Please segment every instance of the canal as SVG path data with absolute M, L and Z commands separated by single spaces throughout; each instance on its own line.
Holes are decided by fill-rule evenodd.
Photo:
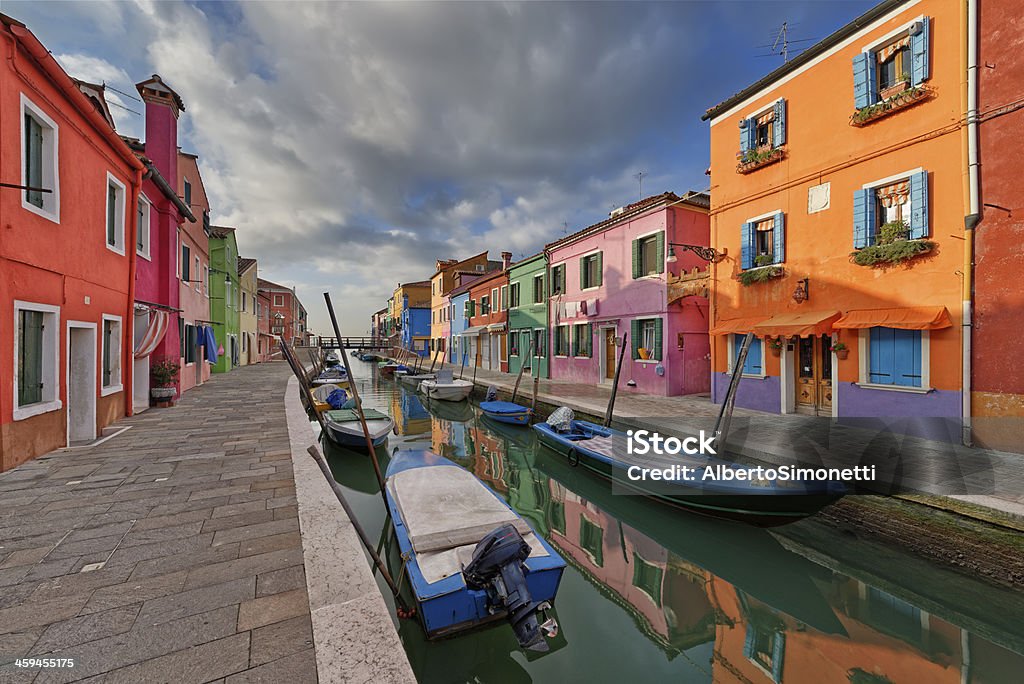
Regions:
M 866 540 L 843 535 L 812 519 L 770 531 L 685 513 L 639 497 L 612 494 L 611 486 L 538 445 L 531 430 L 492 423 L 468 403 L 428 402 L 402 383 L 380 377 L 374 364 L 351 360 L 363 403 L 391 414 L 397 426 L 386 447 L 378 449 L 382 470 L 395 449 L 431 449 L 467 469 L 499 494 L 563 555 L 567 565 L 554 609 L 561 629 L 548 654 L 526 656 L 505 624 L 452 639 L 428 643 L 417 621 L 394 618 L 413 669 L 421 682 L 850 682 L 854 684 L 1020 682 L 1024 666 L 1024 600 L 1019 594 L 983 583 Z M 401 576 L 400 559 L 386 527 L 385 511 L 369 457 L 324 444 L 333 472 L 368 533 L 383 544 L 394 576 Z M 377 580 L 394 616 L 394 603 L 383 580 Z

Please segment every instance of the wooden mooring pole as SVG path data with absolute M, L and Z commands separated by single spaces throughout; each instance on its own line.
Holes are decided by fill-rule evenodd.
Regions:
M 291 350 L 285 341 L 283 336 L 279 336 L 279 345 L 282 352 L 282 356 L 285 358 L 299 382 L 301 390 L 306 398 L 309 409 L 312 410 L 323 431 L 325 428 L 324 417 L 315 409 L 315 401 L 304 370 L 293 355 Z
M 622 343 L 614 375 L 612 390 L 603 424 L 605 427 L 609 427 L 611 423 L 613 415 L 613 411 L 617 393 L 617 389 L 619 382 L 621 369 L 627 345 L 628 336 L 625 332 L 622 337 Z
M 520 367 L 510 402 L 515 402 L 520 384 L 526 365 L 521 356 L 520 359 Z M 531 360 L 531 370 L 532 368 L 532 354 L 534 346 L 534 341 L 531 336 L 530 346 L 526 358 Z

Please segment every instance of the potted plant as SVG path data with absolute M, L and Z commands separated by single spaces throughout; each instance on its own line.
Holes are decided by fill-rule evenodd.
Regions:
M 840 360 L 845 360 L 848 356 L 849 350 L 846 344 L 842 342 L 834 342 L 830 347 L 830 351 L 836 354 L 837 358 Z
M 910 83 L 910 75 L 906 73 L 902 73 L 894 83 L 880 92 L 880 96 L 882 100 L 887 100 L 907 90 Z
M 781 352 L 784 346 L 784 341 L 780 338 L 772 338 L 767 341 L 768 348 L 773 355 L 777 357 L 781 355 Z
M 650 351 L 645 348 L 637 348 L 638 355 L 641 360 L 650 360 Z
M 152 398 L 158 407 L 166 407 L 172 405 L 176 390 L 174 385 L 180 370 L 180 364 L 168 356 L 157 361 L 151 366 L 150 373 L 152 381 L 150 392 Z

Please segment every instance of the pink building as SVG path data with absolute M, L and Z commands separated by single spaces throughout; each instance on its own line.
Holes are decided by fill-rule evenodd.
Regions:
M 136 239 L 137 262 L 134 297 L 135 303 L 134 330 L 136 349 L 144 345 L 149 354 L 136 354 L 134 361 L 133 403 L 137 411 L 149 406 L 150 360 L 172 359 L 178 362 L 182 357 L 182 339 L 184 335 L 184 320 L 180 315 L 180 271 L 179 226 L 187 220 L 194 223 L 196 217 L 177 194 L 178 162 L 177 121 L 184 107 L 180 97 L 156 75 L 148 79 L 136 85 L 146 107 L 146 141 L 126 140 L 146 166 L 139 212 L 140 229 Z M 156 331 L 157 342 L 153 345 L 151 328 Z M 181 391 L 182 372 L 179 376 L 177 387 Z
M 611 383 L 623 334 L 627 334 L 629 347 L 624 358 L 619 390 L 661 395 L 678 395 L 710 391 L 710 353 L 708 333 L 707 262 L 681 245 L 707 246 L 709 242 L 709 195 L 691 192 L 681 198 L 673 193 L 659 194 L 613 211 L 610 218 L 545 246 L 550 275 L 549 340 L 551 378 L 587 383 Z
M 179 305 L 184 334 L 180 361 L 182 368 L 180 379 L 182 393 L 206 381 L 211 375 L 211 365 L 206 363 L 202 344 L 202 332 L 206 326 L 211 325 L 210 292 L 210 263 L 209 248 L 210 226 L 210 205 L 199 170 L 197 155 L 178 151 L 178 195 L 200 221 L 182 223 L 178 232 L 179 252 Z

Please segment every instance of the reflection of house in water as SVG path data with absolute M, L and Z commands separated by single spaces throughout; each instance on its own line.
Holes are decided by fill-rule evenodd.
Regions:
M 713 576 L 708 587 L 716 607 L 725 618 L 717 624 L 713 662 L 713 681 L 730 682 L 851 682 L 855 684 L 885 684 L 891 682 L 1010 682 L 1003 673 L 1024 671 L 1024 658 L 1000 647 L 883 590 L 837 573 L 828 591 L 830 603 L 849 636 L 821 634 Z
M 466 426 L 462 423 L 445 420 L 432 416 L 431 436 L 432 450 L 448 459 L 464 465 L 468 454 L 466 447 Z
M 500 438 L 484 428 L 476 427 L 471 427 L 467 430 L 470 448 L 466 455 L 473 459 L 471 469 L 475 475 L 489 486 L 503 495 L 507 495 L 509 488 L 507 483 L 508 471 L 505 464 L 503 442 Z
M 621 523 L 600 509 L 553 481 L 549 481 L 551 492 L 548 520 L 551 540 L 571 564 L 606 596 L 629 613 L 643 632 L 673 657 L 680 652 L 714 639 L 714 611 L 705 591 L 706 572 L 674 555 L 639 531 Z
M 393 392 L 390 397 L 391 402 L 390 413 L 396 423 L 396 432 L 400 435 L 409 435 L 424 434 L 432 430 L 430 415 L 413 392 L 400 388 L 400 391 Z

